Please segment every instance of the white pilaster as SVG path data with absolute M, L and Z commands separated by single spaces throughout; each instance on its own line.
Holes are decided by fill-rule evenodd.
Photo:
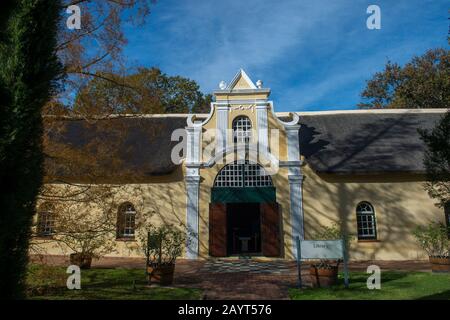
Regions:
M 292 248 L 295 259 L 297 255 L 297 245 L 296 238 L 304 239 L 304 226 L 303 203 L 303 194 L 302 190 L 303 182 L 303 175 L 301 175 L 299 141 L 299 125 L 290 125 L 286 127 L 288 147 L 288 175 L 290 190 L 290 201 L 292 233 Z
M 296 238 L 299 237 L 302 241 L 304 238 L 304 228 L 303 205 L 303 195 L 302 191 L 303 175 L 299 174 L 299 175 L 288 175 L 290 190 L 290 198 L 292 234 L 292 247 L 293 253 L 295 258 L 297 258 L 297 243 Z
M 201 144 L 201 125 L 194 125 L 186 128 L 187 132 L 187 145 L 186 168 L 186 175 L 185 179 L 186 187 L 186 231 L 187 235 L 186 250 L 186 255 L 187 259 L 197 259 L 198 257 L 199 217 L 199 188 L 200 180 L 199 169 L 201 156 L 201 152 L 200 148 Z
M 265 105 L 258 105 L 255 107 L 256 111 L 256 119 L 258 142 L 258 151 L 261 156 L 264 157 L 268 154 L 268 129 L 267 108 L 267 104 L 263 104 Z
M 228 115 L 229 109 L 228 105 L 220 105 L 218 106 L 216 105 L 217 114 L 216 119 L 216 146 L 215 150 L 217 155 L 225 150 L 228 145 L 228 137 L 227 133 L 228 125 Z
M 192 175 L 190 176 L 186 176 L 186 191 L 187 195 L 186 212 L 186 225 L 187 229 L 186 256 L 187 259 L 198 259 L 198 247 L 199 243 L 198 239 L 199 235 L 199 193 L 199 189 L 200 175 Z

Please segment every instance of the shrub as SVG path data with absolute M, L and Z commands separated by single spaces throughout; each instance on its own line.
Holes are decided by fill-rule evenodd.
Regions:
M 450 258 L 450 241 L 448 236 L 450 231 L 450 228 L 446 227 L 443 223 L 437 222 L 433 222 L 425 226 L 420 226 L 415 229 L 414 235 L 417 240 L 419 244 L 427 253 L 430 257 L 441 258 Z
M 146 228 L 147 233 L 144 233 L 141 239 L 142 247 L 144 253 L 148 260 L 147 264 L 152 266 L 161 265 L 169 265 L 174 264 L 177 258 L 182 255 L 183 249 L 186 243 L 186 233 L 170 224 L 166 224 L 158 227 L 151 225 Z

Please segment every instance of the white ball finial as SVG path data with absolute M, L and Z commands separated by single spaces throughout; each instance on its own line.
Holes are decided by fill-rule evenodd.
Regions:
M 219 88 L 222 90 L 225 90 L 227 86 L 226 82 L 222 80 L 219 84 Z
M 257 80 L 256 84 L 257 88 L 261 89 L 263 85 L 263 82 L 261 80 Z

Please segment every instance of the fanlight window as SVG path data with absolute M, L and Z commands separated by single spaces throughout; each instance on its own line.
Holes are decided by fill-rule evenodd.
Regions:
M 135 234 L 136 211 L 134 207 L 131 203 L 123 203 L 119 208 L 117 226 L 117 238 L 133 238 Z
M 247 161 L 244 163 L 233 163 L 225 166 L 218 174 L 214 183 L 214 187 L 264 187 L 273 186 L 271 178 L 266 172 L 259 164 L 253 163 Z
M 375 212 L 373 207 L 370 203 L 366 202 L 362 202 L 358 204 L 356 211 L 357 217 L 358 239 L 363 240 L 367 239 L 374 240 L 377 238 L 376 225 Z
M 45 204 L 40 207 L 37 218 L 37 235 L 40 236 L 45 237 L 53 235 L 55 232 L 55 217 L 54 213 L 53 208 L 50 204 Z
M 236 118 L 235 118 L 232 125 L 233 131 L 233 135 L 234 143 L 247 143 L 250 141 L 251 137 L 251 131 L 252 127 L 251 122 L 249 118 L 245 116 L 240 116 Z

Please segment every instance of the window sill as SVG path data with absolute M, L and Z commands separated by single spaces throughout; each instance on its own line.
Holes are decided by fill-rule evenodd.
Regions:
M 116 241 L 127 242 L 133 242 L 138 241 L 133 237 L 128 237 L 130 238 L 123 237 L 121 238 L 116 238 Z
M 358 239 L 358 242 L 361 243 L 370 243 L 377 242 L 381 242 L 380 240 L 376 239 Z
M 36 240 L 53 240 L 54 238 L 54 236 L 50 235 L 46 236 L 33 236 L 33 239 Z

